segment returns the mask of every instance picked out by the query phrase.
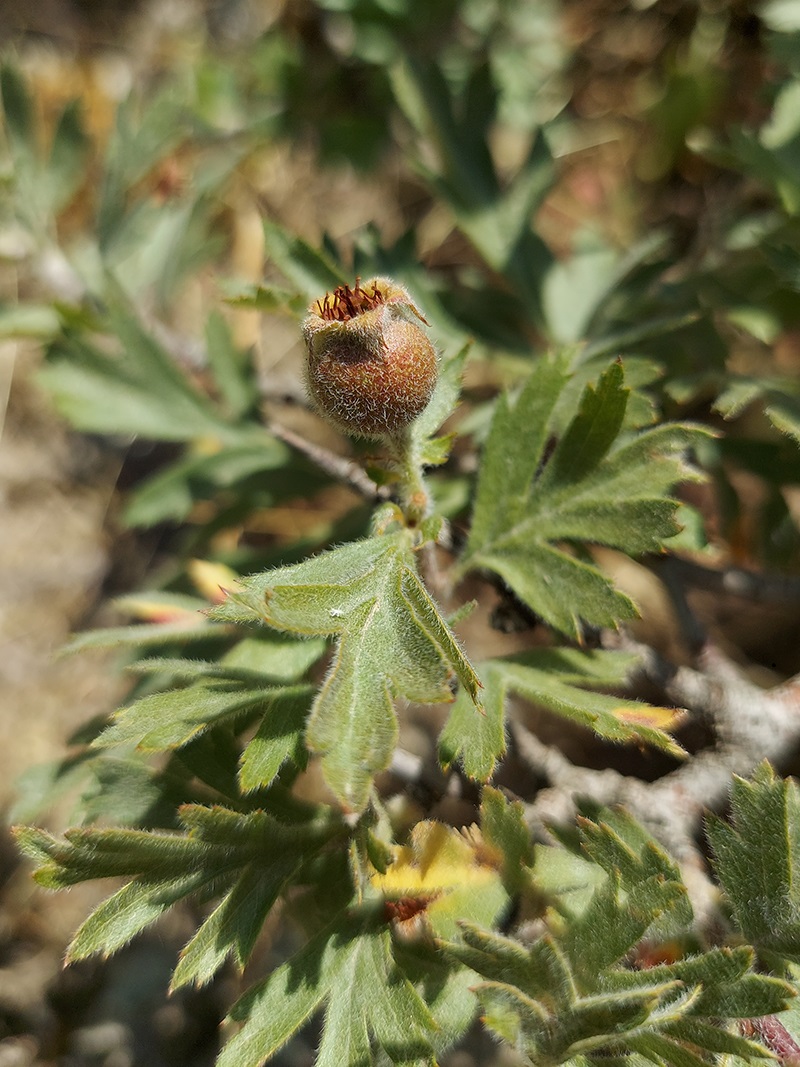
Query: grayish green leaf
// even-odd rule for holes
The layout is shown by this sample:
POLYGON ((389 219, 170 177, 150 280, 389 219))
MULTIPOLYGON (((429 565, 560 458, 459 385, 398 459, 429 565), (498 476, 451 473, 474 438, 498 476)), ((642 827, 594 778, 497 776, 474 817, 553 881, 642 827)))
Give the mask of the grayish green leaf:
POLYGON ((602 544, 634 554, 661 550, 664 541, 679 531, 674 515, 679 504, 665 493, 677 481, 697 478, 683 456, 705 433, 698 428, 669 423, 631 437, 619 438, 628 399, 620 363, 611 364, 595 387, 586 387, 579 410, 548 456, 545 451, 551 436, 554 411, 570 377, 567 360, 541 359, 516 401, 500 397, 482 459, 471 530, 461 570, 485 567, 499 574, 523 600, 553 626, 575 638, 580 638, 580 619, 607 627, 636 613, 633 605, 594 565, 567 551, 564 545, 602 544))
POLYGON ((97 953, 111 955, 142 930, 156 920, 178 901, 195 892, 214 877, 215 871, 200 867, 171 879, 146 880, 134 879, 97 907, 78 929, 67 950, 67 960, 79 960, 97 953))
POLYGON ((302 856, 295 854, 272 857, 269 865, 253 863, 244 868, 234 885, 199 928, 182 952, 171 981, 172 990, 189 983, 201 985, 209 981, 231 954, 241 970, 246 965, 268 914, 284 887, 301 863, 302 856))
POLYGON ((283 764, 290 759, 297 767, 305 767, 307 753, 302 739, 311 700, 311 691, 293 693, 277 694, 270 702, 256 733, 244 749, 240 762, 239 781, 242 791, 246 793, 261 788, 266 788, 273 782, 283 764))
POLYGON ((491 776, 496 761, 505 751, 505 710, 512 692, 554 713, 586 727, 606 740, 618 743, 644 743, 678 756, 683 756, 683 748, 667 732, 681 721, 683 714, 679 709, 658 708, 641 702, 589 691, 597 687, 621 687, 634 664, 633 658, 606 651, 583 652, 573 649, 537 649, 519 655, 488 661, 480 666, 480 675, 484 684, 483 701, 485 714, 480 716, 459 696, 439 741, 440 758, 445 767, 458 758, 470 777, 485 781, 491 776))
POLYGON ((800 791, 794 779, 779 779, 766 761, 756 771, 751 782, 734 777, 731 799, 731 824, 712 816, 707 821, 707 833, 714 852, 714 865, 724 889, 732 903, 739 926, 747 938, 760 948, 769 949, 796 961, 800 959, 800 791))
POLYGON ((94 743, 99 747, 110 747, 123 744, 135 744, 141 749, 160 751, 183 746, 196 736, 215 725, 232 720, 244 713, 266 713, 274 696, 279 695, 281 691, 267 687, 249 687, 233 680, 207 679, 182 688, 149 695, 116 713, 113 722, 94 743))
POLYGON ((345 804, 357 811, 365 806, 373 774, 387 766, 395 743, 397 728, 392 698, 399 694, 420 702, 434 703, 452 700, 451 684, 457 677, 475 702, 480 683, 443 618, 420 582, 407 531, 344 545, 300 564, 274 570, 245 581, 244 588, 212 614, 216 618, 242 621, 256 617, 281 630, 310 635, 336 635, 339 643, 327 677, 313 705, 306 738, 309 748, 321 754, 327 781, 345 804))

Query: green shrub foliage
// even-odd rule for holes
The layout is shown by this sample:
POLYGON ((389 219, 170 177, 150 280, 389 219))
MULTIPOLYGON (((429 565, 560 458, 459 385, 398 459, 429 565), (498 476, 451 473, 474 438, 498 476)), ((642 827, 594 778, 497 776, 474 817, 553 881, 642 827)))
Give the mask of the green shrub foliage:
POLYGON ((556 4, 315 1, 303 34, 284 18, 237 63, 207 47, 192 72, 133 91, 104 144, 91 137, 77 102, 43 124, 29 82, 10 61, 0 75, 4 119, 2 225, 24 235, 22 300, 0 304, 0 337, 35 339, 46 349, 40 379, 66 420, 122 450, 132 438, 169 443, 168 455, 125 495, 123 522, 170 531, 171 565, 118 605, 131 624, 76 634, 70 649, 119 648, 135 680, 124 707, 78 736, 73 754, 23 776, 15 819, 30 824, 66 794, 74 799, 76 827, 59 836, 26 824, 16 832, 42 886, 59 890, 88 879, 113 878, 116 887, 75 933, 67 959, 112 954, 174 907, 192 900, 202 920, 176 965, 171 985, 206 984, 224 967, 246 968, 268 919, 293 924, 295 953, 244 990, 232 1007, 219 1067, 261 1067, 312 1019, 319 1023, 317 1067, 436 1064, 476 1020, 530 1064, 698 1067, 770 1058, 752 1020, 769 1015, 792 1043, 800 925, 797 785, 766 765, 732 783, 731 812, 707 823, 716 894, 712 913, 695 914, 684 860, 627 812, 588 800, 577 822, 546 834, 536 815, 536 787, 514 780, 515 725, 532 705, 601 760, 610 743, 692 768, 677 732, 685 712, 641 701, 630 687, 640 656, 603 639, 636 617, 638 606, 607 569, 607 559, 712 561, 695 482, 718 491, 717 551, 742 523, 732 470, 758 477, 765 502, 748 550, 755 567, 797 568, 800 543, 784 489, 800 479, 800 388, 769 347, 797 330, 800 284, 800 22, 790 2, 758 6, 763 116, 727 116, 721 101, 732 89, 736 5, 700 6, 689 34, 658 60, 639 123, 641 185, 623 194, 642 211, 621 240, 604 218, 586 218, 560 240, 548 220, 575 152, 605 136, 581 116, 568 74, 582 63, 556 4), (285 431, 253 354, 237 347, 228 317, 244 310, 294 322, 297 340, 309 305, 357 367, 362 343, 380 364, 384 300, 374 296, 369 332, 347 300, 389 277, 405 296, 391 318, 436 344, 439 377, 426 410, 376 439, 373 422, 350 453, 285 431), (398 238, 377 220, 347 241, 310 241, 265 218, 266 278, 252 286, 228 278, 191 346, 172 329, 183 293, 202 272, 224 275, 224 205, 274 141, 305 145, 316 130, 320 172, 362 183, 399 167, 431 219, 450 228, 456 264, 425 247, 422 208, 398 238), (345 481, 362 497, 295 538, 234 538, 259 516, 345 481), (726 191, 687 251, 672 228, 667 192, 690 165, 726 191), (536 641, 488 653, 469 637, 469 616, 491 596, 536 641), (190 159, 192 178, 175 196, 154 197, 147 179, 173 158, 190 159), (421 795, 451 790, 472 806, 472 817, 450 827, 421 795), (428 762, 397 746, 409 717, 429 734, 428 762), (58 258, 62 287, 55 292, 35 269, 45 256, 58 258), (63 223, 79 199, 85 216, 79 237, 63 223), (352 54, 340 55, 333 23, 352 37, 352 54), (365 87, 362 108, 353 107, 350 80, 365 87), (525 151, 501 152, 501 134, 525 151))

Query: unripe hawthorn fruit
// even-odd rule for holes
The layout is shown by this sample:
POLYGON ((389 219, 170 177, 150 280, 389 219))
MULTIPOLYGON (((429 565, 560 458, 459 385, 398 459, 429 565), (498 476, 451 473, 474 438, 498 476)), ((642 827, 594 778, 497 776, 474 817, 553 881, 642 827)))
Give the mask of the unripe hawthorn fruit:
POLYGON ((339 428, 355 436, 377 438, 395 435, 420 415, 430 400, 438 375, 436 351, 419 323, 427 323, 412 301, 407 291, 387 278, 378 277, 362 285, 358 278, 354 287, 340 286, 312 304, 301 329, 308 349, 307 380, 311 399, 319 411, 339 428))

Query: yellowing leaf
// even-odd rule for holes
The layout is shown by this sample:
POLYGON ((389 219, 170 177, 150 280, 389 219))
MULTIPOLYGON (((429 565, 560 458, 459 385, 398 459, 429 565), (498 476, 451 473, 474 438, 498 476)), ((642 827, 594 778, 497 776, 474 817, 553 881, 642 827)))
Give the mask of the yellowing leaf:
POLYGON ((424 894, 436 895, 450 890, 466 881, 476 887, 495 877, 501 857, 487 847, 483 848, 483 841, 477 828, 471 827, 468 835, 436 821, 426 821, 415 825, 409 845, 395 847, 395 859, 384 874, 376 874, 371 879, 373 887, 388 896, 424 894))
POLYGON ((501 659, 488 660, 480 666, 484 700, 485 715, 478 716, 460 693, 439 740, 439 760, 447 767, 458 758, 469 776, 477 780, 487 781, 505 748, 505 719, 509 693, 514 693, 555 714, 580 724, 608 741, 653 746, 679 759, 685 754, 681 746, 669 733, 683 721, 685 713, 682 709, 661 708, 591 690, 621 688, 637 662, 635 657, 608 650, 550 649, 540 648, 501 659))
POLYGON ((481 922, 491 924, 508 901, 499 872, 504 858, 499 851, 486 843, 477 827, 473 826, 461 832, 436 821, 425 821, 414 826, 409 844, 395 847, 395 858, 384 874, 376 873, 370 878, 373 888, 390 900, 405 898, 425 902, 424 913, 432 931, 439 937, 455 937, 458 920, 482 914, 481 922))
POLYGON ((229 567, 221 563, 198 559, 191 559, 187 565, 187 572, 196 589, 205 599, 214 603, 223 603, 227 592, 236 592, 240 587, 238 583, 238 575, 229 567))
POLYGON ((688 714, 685 709, 653 706, 635 702, 627 702, 611 709, 610 713, 621 721, 630 725, 647 727, 668 733, 678 728, 685 720, 688 714))

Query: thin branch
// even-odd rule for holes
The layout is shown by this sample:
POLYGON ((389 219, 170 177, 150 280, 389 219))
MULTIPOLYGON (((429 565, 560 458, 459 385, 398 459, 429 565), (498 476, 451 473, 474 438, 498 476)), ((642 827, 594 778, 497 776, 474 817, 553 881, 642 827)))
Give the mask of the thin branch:
POLYGON ((291 430, 274 422, 269 424, 268 429, 273 435, 304 455, 321 469, 336 479, 348 485, 370 501, 381 502, 390 499, 391 491, 386 487, 378 485, 367 475, 358 463, 335 453, 323 446, 317 445, 291 430))
POLYGON ((697 654, 709 637, 705 627, 699 620, 692 609, 687 598, 687 584, 685 572, 675 565, 679 561, 669 555, 657 562, 655 572, 661 580, 671 601, 679 627, 687 648, 693 654, 697 654))
POLYGON ((713 593, 739 597, 756 603, 798 605, 800 601, 800 578, 795 576, 761 573, 734 567, 715 568, 675 556, 671 556, 663 561, 684 584, 713 593))
POLYGON ((552 785, 538 792, 534 800, 526 805, 526 819, 534 835, 547 837, 547 825, 574 821, 577 797, 586 796, 606 806, 621 805, 628 809, 670 852, 680 865, 693 907, 697 924, 704 928, 714 916, 718 892, 708 874, 704 859, 695 841, 696 821, 694 812, 689 815, 680 802, 680 796, 655 795, 669 776, 654 783, 648 783, 610 769, 598 770, 576 766, 557 749, 544 744, 520 723, 514 723, 511 728, 519 755, 536 771, 547 775, 552 785))
POLYGON ((609 770, 600 771, 574 766, 561 752, 544 744, 517 722, 511 726, 520 755, 533 770, 548 777, 550 787, 539 792, 526 812, 532 829, 541 832, 548 822, 564 822, 574 817, 576 795, 588 795, 601 804, 622 804, 665 845, 682 865, 699 920, 703 921, 711 914, 716 892, 709 879, 696 841, 705 809, 722 807, 728 797, 732 775, 748 776, 764 758, 779 765, 800 741, 800 676, 768 691, 753 685, 717 647, 706 643, 698 659, 699 670, 671 665, 651 649, 624 637, 619 644, 639 654, 641 673, 662 690, 670 701, 688 708, 713 726, 717 742, 659 780, 650 783, 609 770))

